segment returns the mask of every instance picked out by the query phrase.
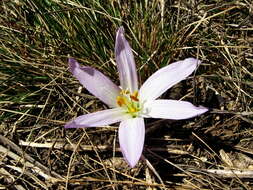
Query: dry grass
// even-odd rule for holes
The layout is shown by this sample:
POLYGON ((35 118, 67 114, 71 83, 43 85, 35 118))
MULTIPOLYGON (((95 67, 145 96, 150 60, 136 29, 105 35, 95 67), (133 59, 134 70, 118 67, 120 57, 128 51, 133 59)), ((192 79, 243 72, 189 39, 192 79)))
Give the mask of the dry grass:
POLYGON ((128 1, 68 0, 64 1, 52 0, 18 0, 14 1, 2 0, 0 10, 0 147, 0 189, 146 189, 150 190, 161 189, 252 189, 253 185, 253 97, 253 5, 249 0, 211 1, 184 0, 174 1, 128 1), (64 129, 63 124, 78 115, 106 108, 99 100, 89 94, 68 71, 67 59, 68 55, 76 58, 84 65, 90 65, 97 68, 118 83, 118 79, 114 57, 114 45, 115 31, 121 25, 125 26, 127 37, 135 53, 135 58, 141 82, 158 69, 174 61, 192 56, 201 59, 203 63, 195 75, 177 85, 165 94, 165 98, 182 99, 211 108, 210 112, 196 118, 184 121, 148 120, 146 133, 145 148, 142 159, 134 169, 129 169, 118 148, 117 125, 104 128, 80 129, 64 129))

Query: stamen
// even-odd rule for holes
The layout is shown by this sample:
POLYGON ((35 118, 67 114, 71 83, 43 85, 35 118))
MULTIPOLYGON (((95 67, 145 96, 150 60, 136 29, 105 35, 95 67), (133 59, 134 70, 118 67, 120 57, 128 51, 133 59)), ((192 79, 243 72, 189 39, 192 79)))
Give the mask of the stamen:
POLYGON ((137 97, 130 95, 130 98, 135 101, 138 102, 139 100, 137 97))
POLYGON ((135 91, 131 96, 130 94, 130 98, 133 100, 138 102, 139 101, 138 96, 138 91, 135 91))
POLYGON ((126 103, 125 99, 121 96, 117 96, 117 104, 121 107, 126 104, 126 103))

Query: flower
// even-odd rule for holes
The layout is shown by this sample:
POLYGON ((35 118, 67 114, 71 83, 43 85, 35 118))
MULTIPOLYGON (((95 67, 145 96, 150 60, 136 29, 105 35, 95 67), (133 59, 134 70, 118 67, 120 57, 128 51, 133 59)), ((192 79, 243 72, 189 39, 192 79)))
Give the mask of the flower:
POLYGON ((110 107, 111 108, 105 110, 80 116, 66 124, 64 128, 98 127, 120 122, 119 129, 119 141, 121 150, 124 157, 130 167, 134 167, 137 163, 142 153, 144 144, 145 129, 144 118, 157 118, 177 120, 186 119, 205 113, 208 109, 201 106, 197 107, 189 102, 185 101, 158 99, 158 97, 171 87, 187 77, 195 70, 200 63, 198 59, 190 58, 170 64, 155 72, 152 76, 148 78, 142 86, 138 89, 137 73, 133 54, 130 46, 124 36, 124 30, 122 26, 117 30, 115 49, 117 67, 119 72, 120 82, 120 88, 116 85, 102 73, 95 69, 87 66, 81 67, 75 59, 71 58, 69 60, 70 71, 88 91, 110 107))

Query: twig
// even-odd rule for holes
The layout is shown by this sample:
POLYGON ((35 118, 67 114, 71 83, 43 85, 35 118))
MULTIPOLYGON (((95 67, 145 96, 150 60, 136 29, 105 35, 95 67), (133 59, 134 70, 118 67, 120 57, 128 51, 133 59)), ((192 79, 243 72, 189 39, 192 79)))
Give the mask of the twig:
POLYGON ((203 172, 219 175, 225 178, 232 178, 236 177, 241 178, 253 178, 253 170, 245 169, 203 169, 199 170, 187 170, 195 173, 203 172))
MULTIPOLYGON (((77 147, 77 150, 75 150, 80 152, 82 151, 92 151, 94 150, 94 146, 88 145, 79 144, 78 149, 76 144, 68 144, 61 142, 57 142, 37 143, 29 141, 25 141, 21 140, 19 141, 19 145, 23 146, 27 146, 39 148, 47 148, 62 149, 72 151, 74 151, 77 147)), ((173 154, 183 155, 187 155, 189 153, 186 151, 176 149, 155 147, 149 147, 145 149, 147 149, 151 150, 155 152, 167 152, 173 154)), ((97 149, 101 150, 99 151, 105 151, 110 150, 114 147, 113 146, 105 145, 96 145, 97 149)), ((120 148, 115 148, 116 153, 117 152, 120 152, 120 148)))
POLYGON ((49 122, 60 124, 64 124, 66 123, 65 121, 55 120, 50 119, 42 117, 37 116, 35 115, 24 113, 17 111, 16 111, 5 109, 0 108, 0 111, 12 113, 22 115, 31 117, 39 119, 48 121, 49 122))
POLYGON ((28 168, 30 169, 37 174, 41 176, 46 180, 54 183, 55 182, 59 180, 45 173, 39 168, 35 166, 35 165, 31 163, 26 161, 22 158, 1 145, 0 146, 0 152, 16 161, 17 162, 22 163, 24 167, 23 169, 15 166, 5 165, 5 166, 15 170, 21 173, 29 174, 28 175, 28 176, 35 180, 39 185, 45 189, 47 189, 46 184, 40 180, 34 175, 27 171, 26 172, 26 168, 28 168))
POLYGON ((40 163, 24 152, 21 148, 11 141, 5 137, 1 135, 0 136, 0 142, 4 145, 5 145, 9 147, 17 153, 18 155, 23 157, 24 159, 24 160, 28 161, 34 165, 47 173, 50 173, 53 177, 58 178, 62 178, 61 175, 60 175, 53 171, 51 171, 46 167, 40 163))
POLYGON ((44 189, 48 189, 46 183, 45 183, 40 180, 33 174, 27 170, 26 169, 25 167, 23 168, 15 166, 9 165, 5 165, 5 167, 9 168, 18 172, 22 174, 24 174, 30 177, 31 178, 44 189))
MULTIPOLYGON (((155 175, 163 186, 163 187, 160 188, 165 189, 166 189, 165 185, 159 174, 157 172, 153 166, 149 161, 148 159, 147 159, 143 156, 142 156, 144 160, 145 160, 147 165, 147 169, 150 169, 155 175)), ((148 183, 152 183, 152 179, 149 180, 151 181, 147 181, 148 183)), ((147 179, 149 178, 147 177, 146 177, 147 179)))
MULTIPOLYGON (((3 168, 0 168, 0 172, 1 176, 6 176, 10 178, 10 183, 13 183, 15 180, 16 179, 12 176, 14 175, 11 175, 8 171, 3 168)), ((18 190, 25 190, 25 189, 22 185, 18 185, 14 184, 13 186, 18 190)))

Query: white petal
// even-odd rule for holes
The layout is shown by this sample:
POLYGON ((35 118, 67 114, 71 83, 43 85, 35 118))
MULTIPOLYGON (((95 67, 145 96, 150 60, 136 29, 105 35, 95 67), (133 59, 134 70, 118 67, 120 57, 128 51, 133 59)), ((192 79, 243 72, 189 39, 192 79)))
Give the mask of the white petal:
POLYGON ((141 155, 143 150, 145 133, 145 126, 143 118, 133 118, 131 119, 125 120, 120 123, 119 130, 119 137, 120 147, 123 155, 125 159, 131 167, 134 167, 137 163, 140 158, 141 155))
POLYGON ((126 119, 129 119, 130 117, 129 115, 125 114, 125 110, 124 110, 120 108, 116 108, 112 109, 109 109, 92 113, 80 116, 69 122, 65 125, 65 128, 74 128, 93 127, 99 127, 115 123, 119 122, 126 119))
POLYGON ((75 59, 71 58, 69 60, 69 64, 70 70, 72 73, 87 90, 92 94, 111 107, 115 107, 117 106, 116 101, 116 97, 119 95, 120 91, 119 87, 114 84, 110 79, 97 70, 93 68, 89 67, 81 67, 78 62, 75 59))
POLYGON ((144 101, 147 100, 153 100, 157 98, 161 95, 167 90, 171 87, 187 77, 188 76, 194 71, 200 62, 199 60, 192 58, 187 58, 187 59, 173 63, 165 67, 160 69, 157 71, 147 79, 140 89, 139 93, 140 95, 140 100, 144 101))
POLYGON ((156 100, 148 102, 144 104, 145 115, 142 116, 146 117, 157 118, 167 119, 178 120, 191 118, 204 113, 209 110, 208 109, 202 106, 197 107, 195 106, 191 103, 186 101, 168 100, 158 99, 160 100, 156 100))
POLYGON ((138 90, 138 85, 136 67, 132 51, 130 46, 124 36, 124 28, 120 27, 117 32, 116 38, 115 49, 116 60, 117 66, 119 73, 120 81, 122 89, 126 89, 130 90, 131 93, 138 90))

